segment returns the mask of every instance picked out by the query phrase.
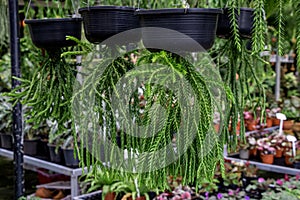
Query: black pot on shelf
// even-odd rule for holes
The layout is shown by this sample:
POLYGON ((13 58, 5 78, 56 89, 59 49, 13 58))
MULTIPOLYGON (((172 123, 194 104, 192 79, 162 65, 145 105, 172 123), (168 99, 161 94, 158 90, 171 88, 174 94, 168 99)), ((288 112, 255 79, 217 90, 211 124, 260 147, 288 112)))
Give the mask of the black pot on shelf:
MULTIPOLYGON (((254 17, 254 9, 248 8, 240 8, 240 11, 239 16, 236 10, 236 14, 238 22, 239 31, 241 38, 251 38, 252 34, 253 25, 254 17)), ((227 7, 223 9, 223 15, 222 13, 219 17, 217 31, 217 36, 223 38, 227 39, 233 34, 232 31, 230 20, 230 11, 227 7)))
POLYGON ((12 150, 13 148, 13 136, 10 134, 0 134, 1 142, 1 148, 8 149, 8 150, 12 150))
POLYGON ((74 157, 74 149, 62 149, 63 153, 66 166, 75 167, 79 166, 79 161, 78 156, 76 157, 74 157))
POLYGON ((174 50, 189 51, 199 51, 208 49, 212 47, 216 34, 218 15, 222 13, 222 9, 191 8, 189 9, 165 9, 145 10, 141 10, 135 11, 140 18, 141 27, 149 27, 164 28, 160 31, 156 31, 151 29, 142 29, 142 40, 146 48, 150 46, 161 46, 163 50, 164 47, 177 48, 174 50), (202 46, 202 48, 196 47, 193 42, 195 41, 202 46), (173 33, 166 30, 173 30, 173 33), (180 34, 176 34, 179 32, 180 34))
POLYGON ((37 155, 38 146, 39 144, 40 138, 36 138, 32 139, 24 139, 24 154, 33 156, 37 155))
POLYGON ((64 162, 64 158, 62 150, 59 146, 57 149, 56 145, 52 144, 47 143, 49 144, 48 145, 50 156, 50 160, 53 162, 58 163, 62 163, 64 162))
MULTIPOLYGON (((139 21, 138 16, 135 15, 135 8, 131 7, 113 6, 95 6, 91 7, 80 8, 79 11, 83 19, 85 35, 88 41, 92 43, 100 43, 112 36, 125 31, 137 28, 139 27, 139 21)), ((140 39, 140 34, 138 34, 130 38, 125 38, 121 41, 116 41, 121 45, 139 41, 140 39), (131 40, 134 38, 133 42, 131 40)))
POLYGON ((300 169, 300 161, 294 161, 293 166, 295 167, 293 168, 300 169))
POLYGON ((49 50, 54 50, 65 47, 72 46, 76 45, 76 42, 70 40, 66 40, 66 36, 72 36, 78 38, 76 39, 81 39, 81 26, 82 18, 56 18, 54 19, 37 19, 25 20, 25 22, 29 27, 32 40, 35 46, 49 50))

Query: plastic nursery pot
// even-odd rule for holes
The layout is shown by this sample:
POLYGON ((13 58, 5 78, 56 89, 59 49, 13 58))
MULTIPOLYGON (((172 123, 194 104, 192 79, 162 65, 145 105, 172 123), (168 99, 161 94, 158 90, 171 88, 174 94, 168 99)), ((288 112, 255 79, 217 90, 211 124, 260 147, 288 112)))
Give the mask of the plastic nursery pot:
POLYGON ((153 29, 142 29, 142 40, 145 47, 151 49, 152 45, 157 49, 161 49, 166 50, 166 48, 179 51, 198 51, 210 49, 214 43, 216 32, 218 15, 222 13, 221 9, 192 8, 187 9, 161 9, 139 10, 135 12, 139 16, 141 27, 152 27, 161 28, 161 31, 156 31, 153 29), (198 47, 198 45, 194 45, 195 41, 202 46, 203 47, 198 47), (177 30, 181 34, 176 33, 177 30), (171 30, 173 31, 166 31, 171 30))
POLYGON ((249 150, 247 149, 240 149, 239 153, 239 157, 242 159, 247 159, 245 160, 249 159, 249 150))
POLYGON ((63 153, 66 166, 75 167, 79 166, 79 162, 78 155, 75 159, 74 156, 74 149, 62 149, 63 153))
POLYGON ((294 161, 293 166, 295 167, 293 168, 300 169, 300 161, 294 161))
MULTIPOLYGON (((136 8, 131 7, 109 6, 94 6, 92 7, 79 8, 79 12, 83 19, 84 29, 85 35, 88 41, 92 43, 100 43, 105 40, 121 32, 137 28, 139 27, 139 21, 138 17, 134 13, 136 8)), ((140 39, 139 35, 136 35, 129 38, 134 39, 134 41, 131 41, 127 38, 125 38, 121 41, 116 41, 116 43, 120 43, 120 45, 128 43, 135 42, 139 41, 140 39)))
MULTIPOLYGON (((252 34, 253 23, 254 17, 254 9, 248 8, 240 8, 240 11, 239 16, 237 10, 236 13, 237 18, 238 22, 238 26, 240 35, 243 38, 251 38, 252 34)), ((223 12, 224 13, 219 16, 217 32, 217 36, 223 38, 228 39, 232 34, 232 32, 230 20, 230 12, 229 8, 225 8, 224 7, 223 12)))
POLYGON ((58 147, 56 151, 56 145, 52 144, 48 144, 49 151, 50 155, 50 159, 52 162, 59 163, 63 163, 64 159, 63 161, 64 158, 63 153, 61 147, 58 147))
POLYGON ((37 19, 25 20, 25 23, 28 24, 30 31, 32 41, 35 46, 49 50, 55 50, 63 47, 72 46, 76 45, 76 42, 70 40, 66 40, 66 36, 72 36, 78 38, 76 39, 81 39, 81 26, 82 18, 56 18, 54 19, 37 19))
POLYGON ((274 155, 272 154, 261 154, 260 157, 263 163, 268 164, 273 164, 274 160, 274 155))
POLYGON ((40 138, 36 138, 34 139, 25 139, 24 142, 24 154, 33 156, 37 155, 38 146, 39 144, 40 138))
POLYGON ((2 148, 11 150, 13 147, 13 136, 10 134, 0 134, 1 142, 1 146, 2 148))

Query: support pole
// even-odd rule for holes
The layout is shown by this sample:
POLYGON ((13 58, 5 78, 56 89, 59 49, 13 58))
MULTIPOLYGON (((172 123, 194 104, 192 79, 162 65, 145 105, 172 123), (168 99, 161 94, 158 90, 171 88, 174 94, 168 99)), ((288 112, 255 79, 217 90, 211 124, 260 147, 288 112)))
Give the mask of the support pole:
POLYGON ((280 87, 281 71, 281 59, 280 55, 277 54, 276 57, 276 69, 275 67, 276 73, 276 78, 275 93, 275 100, 278 101, 279 101, 280 97, 280 87))
MULTIPOLYGON (((24 185, 23 162, 23 155, 22 132, 22 106, 19 101, 13 108, 13 124, 12 128, 14 139, 14 161, 15 183, 15 199, 21 198, 24 194, 24 185)), ((11 75, 17 77, 21 77, 20 62, 20 35, 18 7, 18 0, 9 0, 9 8, 10 30, 10 40, 11 62, 11 75)), ((20 85, 20 81, 12 79, 12 89, 20 85)))

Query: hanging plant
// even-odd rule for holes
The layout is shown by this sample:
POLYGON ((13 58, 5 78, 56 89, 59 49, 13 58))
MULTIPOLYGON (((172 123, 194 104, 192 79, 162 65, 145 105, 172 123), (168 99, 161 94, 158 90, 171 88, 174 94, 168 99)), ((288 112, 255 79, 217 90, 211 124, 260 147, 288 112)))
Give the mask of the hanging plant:
POLYGON ((60 50, 46 55, 42 62, 41 66, 35 68, 34 72, 31 79, 25 79, 12 77, 19 80, 22 84, 17 88, 16 88, 6 95, 11 96, 11 101, 16 102, 20 100, 22 104, 29 106, 31 109, 26 114, 28 118, 27 123, 32 123, 35 128, 47 120, 57 121, 58 125, 58 133, 64 132, 65 128, 64 124, 71 119, 71 105, 70 101, 72 96, 72 91, 76 76, 76 69, 75 64, 68 63, 65 58, 60 58, 60 50), (17 92, 20 88, 21 92, 17 92))
POLYGON ((8 8, 8 2, 5 0, 1 0, 0 3, 0 49, 1 47, 0 55, 5 52, 3 52, 1 51, 7 48, 9 43, 9 25, 8 8))
MULTIPOLYGON (((214 130, 212 121, 214 113, 217 108, 217 99, 214 95, 218 94, 218 88, 225 89, 224 84, 214 76, 214 80, 209 79, 199 72, 208 68, 205 59, 201 60, 202 68, 198 69, 182 57, 164 51, 152 53, 146 51, 141 53, 137 66, 130 61, 130 54, 113 59, 108 57, 99 61, 96 67, 91 68, 85 67, 85 75, 83 84, 76 87, 72 102, 76 130, 79 134, 81 143, 80 149, 82 158, 86 156, 83 150, 86 146, 92 155, 87 163, 96 168, 100 166, 104 170, 115 169, 118 175, 133 180, 133 175, 137 176, 137 180, 145 183, 148 187, 163 189, 168 187, 168 181, 166 177, 170 175, 183 177, 183 184, 198 184, 197 181, 204 177, 211 180, 217 163, 223 163, 223 148, 225 137, 224 133, 217 134, 214 130), (161 65, 168 68, 164 78, 156 82, 156 77, 165 70, 161 65), (184 84, 179 78, 185 79, 190 86, 181 88, 184 84), (138 68, 148 64, 156 64, 151 68, 138 68), (144 80, 145 76, 152 77, 153 83, 144 80), (125 76, 128 82, 120 88, 118 84, 123 85, 122 81, 125 76), (136 90, 140 85, 144 88, 142 93, 136 90), (123 151, 128 151, 127 157, 124 161, 123 151), (174 90, 167 88, 172 84, 176 85, 174 90), (143 107, 143 112, 133 106, 143 107), (142 105, 137 101, 144 100, 142 105), (199 106, 199 110, 191 108, 199 106), (170 145, 177 147, 169 149, 170 145), (213 95, 212 88, 216 88, 213 95), (159 155, 153 155, 159 151, 159 155), (110 163, 108 169, 106 163, 110 163), (194 114, 199 117, 193 118, 194 114), (98 158, 99 162, 95 163, 98 158), (197 128, 193 128, 196 124, 197 128)), ((207 69, 212 74, 216 73, 215 69, 207 69)), ((227 93, 224 98, 229 98, 227 93)))

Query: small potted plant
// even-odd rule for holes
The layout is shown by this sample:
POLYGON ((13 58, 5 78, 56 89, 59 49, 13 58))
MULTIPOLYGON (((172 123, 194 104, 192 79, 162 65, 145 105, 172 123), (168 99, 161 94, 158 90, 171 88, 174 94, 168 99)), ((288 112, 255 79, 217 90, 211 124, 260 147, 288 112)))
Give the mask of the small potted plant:
POLYGON ((250 144, 246 141, 240 141, 239 146, 239 157, 242 159, 247 159, 245 160, 249 159, 249 152, 250 144))
POLYGON ((295 155, 297 156, 291 158, 290 161, 294 162, 293 163, 294 168, 300 169, 300 154, 295 155))
POLYGON ((270 143, 269 138, 262 138, 257 141, 258 146, 257 148, 260 152, 260 157, 263 163, 269 164, 273 164, 274 160, 274 156, 276 152, 275 148, 271 146, 271 141, 270 143))
POLYGON ((7 149, 12 149, 13 145, 13 137, 11 133, 12 131, 12 104, 8 102, 8 97, 0 95, 0 135, 1 147, 7 149))
POLYGON ((288 145, 288 141, 287 141, 285 136, 283 135, 277 135, 277 134, 273 136, 270 141, 271 142, 271 146, 275 148, 276 153, 275 154, 275 158, 281 158, 285 149, 288 145))
POLYGON ((249 156, 254 156, 254 158, 257 154, 257 143, 256 138, 250 135, 248 136, 246 137, 248 138, 246 138, 249 145, 249 156))
POLYGON ((283 130, 290 130, 292 129, 294 124, 294 120, 297 116, 297 112, 296 114, 293 110, 286 108, 284 109, 280 112, 286 115, 287 120, 284 120, 283 123, 283 130))
POLYGON ((37 129, 33 128, 32 124, 26 123, 24 129, 24 153, 28 155, 34 156, 37 155, 38 146, 39 140, 40 142, 40 137, 39 137, 37 129))

